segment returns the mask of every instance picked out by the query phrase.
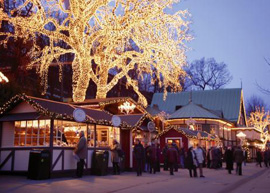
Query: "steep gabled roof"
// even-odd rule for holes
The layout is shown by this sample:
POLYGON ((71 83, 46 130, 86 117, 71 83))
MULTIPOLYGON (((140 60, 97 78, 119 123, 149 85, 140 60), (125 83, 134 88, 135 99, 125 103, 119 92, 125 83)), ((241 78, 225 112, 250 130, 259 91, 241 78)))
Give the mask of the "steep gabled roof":
MULTIPOLYGON (((241 110, 240 106, 243 105, 242 100, 242 88, 235 88, 233 89, 226 89, 212 90, 196 91, 192 91, 192 101, 197 104, 202 106, 210 110, 218 111, 223 113, 224 119, 228 120, 232 122, 237 122, 239 118, 240 110, 241 110)), ((163 93, 155 93, 152 100, 151 106, 158 105, 159 109, 166 112, 171 114, 174 113, 177 106, 184 106, 188 104, 191 96, 191 92, 180 92, 178 93, 168 93, 167 97, 165 101, 163 99, 163 93)))
POLYGON ((169 116, 169 119, 176 119, 191 118, 189 117, 196 118, 200 118, 217 119, 221 119, 221 117, 219 117, 208 110, 192 102, 189 103, 189 104, 179 109, 169 116))

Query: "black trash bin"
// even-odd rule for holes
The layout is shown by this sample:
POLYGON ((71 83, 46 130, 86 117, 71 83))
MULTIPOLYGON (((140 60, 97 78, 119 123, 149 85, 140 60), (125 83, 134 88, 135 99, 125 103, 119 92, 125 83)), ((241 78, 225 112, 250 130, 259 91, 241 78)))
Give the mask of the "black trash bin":
POLYGON ((29 156, 28 172, 27 177, 29 179, 37 180, 48 179, 50 178, 50 151, 48 150, 43 150, 38 149, 34 150, 31 150, 29 156))
POLYGON ((109 152, 104 150, 95 150, 93 153, 92 161, 92 165, 91 172, 93 175, 103 176, 108 174, 108 162, 109 152))

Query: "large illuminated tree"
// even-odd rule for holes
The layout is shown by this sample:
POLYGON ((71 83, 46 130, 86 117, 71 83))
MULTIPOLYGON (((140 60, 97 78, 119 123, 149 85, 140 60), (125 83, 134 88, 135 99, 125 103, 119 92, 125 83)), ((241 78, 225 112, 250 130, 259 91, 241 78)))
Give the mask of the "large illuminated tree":
POLYGON ((268 140, 270 140, 269 135, 269 131, 267 127, 269 124, 270 126, 270 117, 269 112, 265 112, 264 108, 263 107, 261 108, 257 107, 255 112, 252 112, 250 113, 249 124, 253 126, 260 131, 261 135, 261 139, 263 143, 263 148, 266 145, 268 140))
POLYGON ((97 86, 96 98, 105 98, 108 92, 117 84, 119 79, 125 77, 128 86, 132 86, 134 90, 139 96, 139 100, 143 105, 147 104, 145 97, 139 92, 137 79, 133 79, 128 75, 130 70, 137 70, 138 76, 142 77, 146 74, 156 74, 151 82, 158 81, 160 87, 163 87, 166 95, 166 89, 169 87, 174 90, 180 90, 179 77, 185 75, 181 68, 185 61, 186 41, 190 40, 188 33, 188 13, 185 11, 179 11, 173 14, 166 13, 166 10, 179 0, 26 0, 22 1, 18 0, 16 10, 12 10, 9 15, 0 9, 0 20, 7 21, 14 29, 14 33, 0 33, 5 38, 2 43, 7 43, 8 39, 14 37, 33 41, 34 45, 31 51, 32 62, 29 64, 29 68, 36 67, 42 79, 46 91, 47 87, 47 79, 49 66, 59 62, 60 70, 62 65, 59 61, 60 56, 67 54, 73 54, 74 58, 72 62, 73 76, 73 100, 77 102, 85 100, 86 91, 91 79, 97 86), (40 36, 45 37, 49 40, 49 44, 44 47, 38 45, 37 40, 40 36), (30 13, 27 17, 19 16, 26 8, 30 13), (108 81, 109 73, 114 77, 108 81), (64 42, 66 46, 61 46, 64 42))

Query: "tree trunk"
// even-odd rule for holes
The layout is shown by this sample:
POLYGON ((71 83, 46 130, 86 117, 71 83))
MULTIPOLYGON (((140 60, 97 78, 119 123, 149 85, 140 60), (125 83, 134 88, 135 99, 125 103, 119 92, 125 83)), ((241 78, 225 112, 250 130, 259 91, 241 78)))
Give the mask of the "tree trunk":
POLYGON ((71 67, 73 68, 76 68, 77 71, 74 71, 74 69, 73 70, 73 84, 75 84, 75 86, 73 86, 73 101, 76 102, 83 102, 85 99, 87 89, 89 85, 90 77, 89 73, 91 65, 87 65, 87 60, 78 60, 73 62, 80 62, 77 64, 71 67), (78 79, 76 83, 77 76, 78 78, 78 79), (77 68, 81 67, 82 68, 78 69, 77 68), (79 64, 80 63, 81 63, 81 65, 79 64))
POLYGON ((102 71, 100 73, 99 79, 99 83, 97 85, 97 90, 96 97, 97 99, 106 98, 108 90, 107 89, 108 74, 108 70, 106 69, 102 69, 102 71))

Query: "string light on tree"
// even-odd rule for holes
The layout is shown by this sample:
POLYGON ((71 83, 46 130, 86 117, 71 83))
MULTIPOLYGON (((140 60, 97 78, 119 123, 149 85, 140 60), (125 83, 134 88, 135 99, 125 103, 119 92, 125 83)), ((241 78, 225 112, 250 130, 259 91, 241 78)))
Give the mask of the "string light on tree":
POLYGON ((249 124, 253 126, 260 131, 260 138, 263 143, 263 149, 264 149, 268 141, 269 139, 270 141, 269 132, 267 128, 267 127, 270 123, 270 118, 269 111, 267 112, 266 113, 263 106, 262 108, 256 107, 256 111, 251 113, 250 116, 249 121, 248 119, 249 124))
POLYGON ((151 82, 158 81, 160 87, 164 87, 164 97, 166 97, 168 87, 175 91, 180 90, 179 77, 185 75, 182 67, 186 62, 186 58, 185 53, 187 49, 185 43, 192 38, 188 35, 189 23, 188 19, 189 15, 187 11, 179 11, 173 14, 167 14, 164 10, 170 7, 179 0, 102 0, 26 0, 17 2, 18 7, 9 14, 0 9, 0 21, 6 21, 14 27, 14 33, 10 33, 0 32, 0 37, 4 37, 1 43, 6 45, 10 38, 21 38, 32 41, 34 45, 29 55, 33 58, 28 67, 31 68, 35 67, 41 78, 45 92, 47 88, 47 79, 49 67, 51 63, 59 63, 60 57, 67 54, 72 54, 74 57, 72 62, 73 78, 73 100, 76 102, 82 102, 85 98, 86 91, 89 85, 91 79, 97 86, 96 98, 106 98, 107 93, 117 84, 120 79, 125 78, 127 86, 131 86, 139 98, 138 102, 146 106, 147 102, 146 98, 140 93, 138 86, 138 78, 132 78, 129 74, 129 70, 136 70, 139 77, 144 77, 145 74, 150 74, 152 78, 151 82), (48 39, 49 43, 44 47, 38 46, 38 40, 41 36, 48 39), (26 6, 29 12, 29 17, 19 16, 26 10, 26 6), (114 76, 109 82, 108 78, 112 71, 114 76), (65 43, 66 47, 60 46, 61 41, 65 43))

